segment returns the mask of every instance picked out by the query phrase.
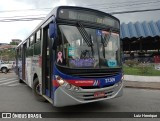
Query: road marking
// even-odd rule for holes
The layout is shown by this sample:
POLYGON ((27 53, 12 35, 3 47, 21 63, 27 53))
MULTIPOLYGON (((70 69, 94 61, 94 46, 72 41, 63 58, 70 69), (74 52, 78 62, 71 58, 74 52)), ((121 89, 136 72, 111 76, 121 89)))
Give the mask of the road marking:
POLYGON ((16 81, 12 81, 0 84, 0 85, 4 85, 16 82, 18 82, 17 79, 16 81))
POLYGON ((20 85, 20 83, 16 83, 16 84, 7 85, 10 86, 16 86, 20 85))
POLYGON ((7 78, 1 78, 0 81, 5 79, 7 78))
MULTIPOLYGON (((13 78, 0 78, 0 86, 10 86, 10 87, 14 87, 14 86, 22 86, 22 85, 24 86, 24 85, 19 83, 19 81, 17 77, 13 77, 13 78)), ((26 85, 25 86, 26 86, 26 85)))
POLYGON ((13 78, 11 79, 4 80, 2 81, 1 79, 0 83, 1 83, 13 80, 17 80, 17 78, 13 78))

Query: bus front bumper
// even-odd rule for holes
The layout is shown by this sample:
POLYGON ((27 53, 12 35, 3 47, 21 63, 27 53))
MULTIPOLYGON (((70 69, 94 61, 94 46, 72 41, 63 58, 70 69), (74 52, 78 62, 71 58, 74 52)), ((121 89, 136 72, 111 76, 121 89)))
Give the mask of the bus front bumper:
POLYGON ((95 89, 82 89, 81 87, 79 91, 72 91, 67 89, 63 86, 61 86, 55 91, 54 96, 54 106, 59 107, 67 106, 72 105, 82 104, 87 103, 99 101, 110 99, 122 96, 123 92, 123 83, 121 80, 121 83, 119 82, 115 84, 112 86, 103 88, 95 89), (100 98, 95 98, 94 95, 97 92, 104 92, 105 94, 105 96, 100 98))

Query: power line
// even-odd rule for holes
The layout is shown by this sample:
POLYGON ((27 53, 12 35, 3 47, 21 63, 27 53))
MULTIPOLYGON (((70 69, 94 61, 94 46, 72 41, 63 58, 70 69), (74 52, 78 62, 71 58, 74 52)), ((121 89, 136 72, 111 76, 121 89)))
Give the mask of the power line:
MULTIPOLYGON (((108 3, 94 4, 87 5, 87 6, 91 6, 96 7, 92 5, 97 5, 95 6, 99 5, 100 8, 98 9, 106 9, 115 8, 119 8, 124 7, 122 8, 127 7, 138 5, 149 4, 160 2, 160 1, 150 1, 146 2, 140 1, 135 1, 129 2, 130 1, 126 2, 122 2, 112 3, 108 3), (110 7, 103 7, 104 5, 108 4, 106 5, 113 5, 110 7), (133 4, 128 4, 128 6, 126 3, 131 3, 133 4), (115 6, 117 4, 119 5, 117 6, 115 6), (125 3, 126 4, 123 4, 121 3, 125 3), (119 4, 121 4, 120 7, 119 4)), ((11 12, 15 12, 30 11, 37 11, 46 10, 50 10, 53 8, 37 8, 35 9, 29 9, 15 10, 1 11, 0 12, 0 13, 11 12)))
POLYGON ((38 17, 36 18, 25 18, 11 19, 4 19, 0 20, 0 22, 10 22, 23 21, 30 21, 39 20, 43 20, 45 18, 43 17, 38 17))
POLYGON ((140 10, 128 11, 115 12, 111 12, 110 14, 114 15, 115 14, 119 14, 132 13, 142 12, 155 11, 159 11, 160 9, 160 8, 156 8, 158 9, 152 9, 140 10))
MULTIPOLYGON (((135 7, 132 7, 132 8, 129 6, 124 8, 124 9, 123 8, 120 8, 119 9, 117 8, 116 11, 123 11, 127 9, 130 9, 131 10, 132 9, 132 11, 135 10, 139 9, 141 7, 142 8, 142 7, 148 7, 147 3, 146 5, 143 5, 143 6, 135 6, 135 7), (147 5, 147 6, 146 5, 147 5)), ((159 4, 156 4, 156 5, 152 6, 152 8, 150 8, 151 10, 152 8, 157 8, 157 5, 159 7, 159 4)), ((114 10, 108 10, 108 12, 114 11, 114 10)), ((105 10, 103 10, 104 12, 105 10)), ((101 9, 98 9, 101 10, 101 9)), ((147 9, 149 9, 147 8, 147 9)))
POLYGON ((4 11, 0 11, 0 13, 11 12, 16 12, 29 11, 35 11, 48 10, 46 9, 51 10, 53 8, 37 8, 35 9, 28 9, 16 10, 10 10, 4 11))
MULTIPOLYGON (((102 5, 106 4, 109 5, 119 4, 126 3, 130 3, 130 1, 128 2, 120 2, 110 3, 106 2, 97 4, 90 4, 86 5, 89 6, 102 5)), ((139 2, 139 0, 135 1, 131 1, 134 2, 139 2)))
MULTIPOLYGON (((93 6, 94 7, 95 5, 98 6, 110 5, 108 6, 113 5, 118 5, 116 4, 121 5, 127 4, 130 3, 128 4, 133 3, 131 4, 136 3, 140 3, 138 2, 142 3, 140 2, 146 2, 146 0, 142 1, 137 0, 135 1, 131 0, 133 1, 121 2, 107 3, 107 2, 96 4, 89 4, 85 6, 91 6, 92 7, 93 6)), ((149 0, 148 2, 150 2, 149 0)), ((153 1, 152 0, 152 2, 153 2, 153 1)))
MULTIPOLYGON (((35 9, 28 9, 14 10, 0 11, 0 13, 11 12, 16 12, 29 11, 37 11, 46 10, 50 10, 54 8, 37 8, 35 9)), ((121 3, 133 3, 131 4, 135 3, 139 4, 136 2, 140 2, 140 3, 144 1, 137 1, 139 0, 130 2, 129 1, 127 2, 120 2, 112 3, 108 3, 104 2, 106 3, 96 4, 91 4, 86 6, 91 6, 96 7, 92 5, 97 5, 95 6, 100 5, 98 6, 102 5, 103 5, 103 6, 107 4, 108 5, 112 5, 114 6, 112 7, 116 7, 116 8, 120 6, 115 6, 114 5, 114 4, 118 4, 119 5, 119 4, 124 5, 121 3)), ((157 2, 158 1, 152 1, 146 2, 145 0, 145 3, 152 3, 154 2, 155 3, 156 2, 157 2)), ((160 2, 159 0, 158 3, 159 2, 160 2)), ((110 6, 109 8, 111 8, 110 6)))
POLYGON ((117 8, 121 8, 124 7, 122 8, 128 7, 135 6, 139 5, 137 6, 141 5, 145 5, 148 4, 146 5, 151 4, 155 3, 153 4, 160 2, 160 1, 154 1, 156 2, 150 1, 152 2, 148 2, 138 3, 134 3, 126 5, 121 5, 108 7, 101 7, 98 9, 108 9, 117 8))
MULTIPOLYGON (((36 17, 30 18, 26 17, 28 18, 24 18, 10 19, 1 19, 0 22, 9 22, 22 21, 29 21, 42 20, 45 18, 43 17, 38 17, 34 18, 36 17)), ((113 15, 118 14, 122 14, 131 13, 144 12, 152 11, 156 11, 160 10, 160 8, 156 8, 158 9, 151 9, 141 10, 127 11, 113 12, 109 13, 113 15)))
POLYGON ((29 15, 21 16, 17 16, 5 17, 0 17, 0 19, 6 19, 11 18, 24 17, 28 17, 32 16, 33 17, 42 16, 46 16, 48 14, 40 14, 36 15, 29 15))

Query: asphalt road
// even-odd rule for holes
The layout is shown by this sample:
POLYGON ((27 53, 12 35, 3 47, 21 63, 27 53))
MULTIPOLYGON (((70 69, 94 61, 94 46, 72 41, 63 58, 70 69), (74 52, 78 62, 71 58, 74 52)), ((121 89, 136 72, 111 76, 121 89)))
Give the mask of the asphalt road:
MULTIPOLYGON (((74 106, 72 106, 60 108, 53 107, 50 103, 46 102, 38 102, 34 97, 32 93, 32 89, 27 86, 24 84, 18 84, 14 86, 10 86, 7 84, 1 85, 1 80, 4 84, 1 74, 0 77, 0 112, 160 112, 160 90, 156 90, 138 89, 124 88, 124 94, 122 97, 110 100, 108 100, 100 102, 93 103, 74 106)), ((16 75, 11 75, 13 76, 3 76, 3 78, 7 78, 8 80, 12 78, 15 80, 16 75)), ((94 120, 101 120, 97 118, 98 119, 86 119, 91 121, 94 120)), ((115 121, 124 121, 121 119, 115 119, 115 121)), ((74 120, 69 118, 67 119, 63 119, 68 121, 72 120, 74 120)), ((149 119, 142 119, 145 121, 151 120, 149 119)), ((75 119, 79 121, 83 119, 75 119)), ((64 120, 62 119, 56 119, 59 120, 64 120)), ((18 83, 18 79, 17 82, 15 83, 18 83)), ((131 119, 127 120, 128 121, 131 119)), ((154 119, 157 120, 159 119, 154 119)))

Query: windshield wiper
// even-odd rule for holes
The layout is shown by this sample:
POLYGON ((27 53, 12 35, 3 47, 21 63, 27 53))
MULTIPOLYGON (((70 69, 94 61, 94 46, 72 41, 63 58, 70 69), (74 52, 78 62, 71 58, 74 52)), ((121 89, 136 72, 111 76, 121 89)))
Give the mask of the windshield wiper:
POLYGON ((101 42, 103 46, 103 55, 105 59, 105 47, 107 47, 109 41, 111 36, 112 30, 110 28, 109 35, 106 36, 108 37, 104 36, 104 38, 101 34, 101 42))
POLYGON ((77 22, 78 26, 77 27, 80 33, 89 47, 91 47, 92 57, 94 56, 94 52, 93 48, 94 44, 93 45, 91 34, 90 36, 84 28, 83 25, 79 22, 77 22))

